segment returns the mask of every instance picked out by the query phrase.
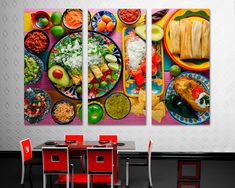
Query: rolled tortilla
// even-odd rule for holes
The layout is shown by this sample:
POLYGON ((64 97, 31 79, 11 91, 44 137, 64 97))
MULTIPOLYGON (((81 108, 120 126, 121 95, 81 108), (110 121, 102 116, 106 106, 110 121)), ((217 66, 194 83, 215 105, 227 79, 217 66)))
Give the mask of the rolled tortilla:
POLYGON ((205 20, 204 20, 202 24, 202 58, 208 58, 209 60, 210 56, 210 25, 209 21, 205 20))
POLYGON ((192 59, 192 24, 190 20, 188 19, 181 19, 180 22, 180 34, 181 42, 180 47, 181 45, 180 52, 180 59, 192 59))
POLYGON ((94 65, 90 65, 90 68, 96 78, 98 79, 103 76, 103 75, 99 67, 97 66, 99 65, 92 64, 94 65))
POLYGON ((105 72, 109 70, 109 68, 106 62, 104 60, 100 65, 99 67, 101 71, 101 72, 105 72))
POLYGON ((89 68, 88 73, 88 83, 89 83, 93 80, 94 76, 91 70, 89 68))
POLYGON ((201 43, 202 39, 202 22, 200 21, 194 20, 192 24, 192 58, 195 59, 201 59, 202 57, 202 41, 201 43))
POLYGON ((174 21, 174 20, 170 22, 170 42, 171 52, 174 54, 180 54, 180 22, 178 21, 174 21))

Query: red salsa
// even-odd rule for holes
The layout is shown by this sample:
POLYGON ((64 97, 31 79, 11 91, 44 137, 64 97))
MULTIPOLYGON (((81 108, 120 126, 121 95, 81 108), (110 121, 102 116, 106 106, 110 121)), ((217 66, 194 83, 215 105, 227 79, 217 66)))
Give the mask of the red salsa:
POLYGON ((30 33, 27 34, 29 35, 27 35, 24 43, 26 48, 27 49, 35 53, 41 53, 45 51, 47 49, 49 42, 47 37, 43 32, 39 31, 34 31, 30 33))
POLYGON ((138 20, 140 16, 141 13, 140 9, 119 9, 119 16, 122 21, 126 23, 132 23, 138 20))

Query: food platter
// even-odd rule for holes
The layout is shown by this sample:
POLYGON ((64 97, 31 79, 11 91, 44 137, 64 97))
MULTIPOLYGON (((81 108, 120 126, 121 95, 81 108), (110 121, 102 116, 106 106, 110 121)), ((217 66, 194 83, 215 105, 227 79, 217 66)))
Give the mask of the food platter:
MULTIPOLYGON (((81 87, 82 81, 81 76, 82 78, 82 32, 80 31, 77 31, 69 33, 57 41, 52 47, 49 53, 47 65, 48 71, 55 66, 60 66, 59 68, 63 74, 66 78, 66 84, 62 83, 56 84, 55 82, 51 81, 51 82, 58 92, 59 92, 65 96, 72 99, 81 100, 81 93, 76 92, 77 88, 81 87), (76 63, 73 67, 68 65, 69 63, 74 61, 73 56, 74 51, 77 55, 76 59, 76 63), (62 63, 64 62, 68 62, 68 64, 62 63), (74 80, 72 80, 72 77, 74 77, 74 80)), ((53 74, 48 73, 49 80, 53 80, 50 78, 53 74)))
MULTIPOLYGON (((136 38, 137 40, 141 40, 145 42, 145 41, 138 37, 137 35, 133 34, 131 34, 135 32, 135 27, 127 27, 123 29, 123 49, 124 69, 123 80, 124 90, 125 94, 129 96, 130 97, 134 97, 138 96, 140 88, 141 89, 146 89, 146 80, 145 82, 146 76, 146 54, 144 54, 142 61, 139 66, 142 71, 142 73, 144 77, 144 83, 140 86, 138 85, 137 80, 130 72, 132 72, 132 70, 130 71, 131 68, 132 67, 128 66, 128 59, 129 59, 127 51, 128 49, 128 40, 134 40, 131 38, 136 38)), ((163 48, 162 43, 161 41, 157 41, 152 43, 152 89, 153 93, 157 95, 161 95, 164 91, 164 65, 163 48)))
MULTIPOLYGON (((89 37, 88 41, 90 41, 90 46, 93 45, 94 50, 103 50, 102 54, 103 53, 110 54, 116 57, 117 61, 118 68, 113 70, 108 67, 106 72, 101 77, 97 79, 93 76, 93 78, 89 84, 89 98, 87 99, 93 100, 102 97, 111 91, 115 87, 119 80, 121 76, 122 70, 122 58, 121 51, 113 40, 107 36, 101 33, 93 31, 89 31, 89 37), (109 82, 105 82, 108 75, 111 77, 109 82), (108 85, 100 85, 104 82, 108 85), (106 50, 108 52, 103 52, 106 50)), ((81 31, 76 31, 68 34, 62 38, 52 47, 48 57, 48 70, 54 65, 58 65, 55 58, 59 56, 63 56, 69 52, 62 52, 60 51, 65 49, 63 49, 62 45, 68 45, 77 39, 79 40, 80 45, 82 44, 81 31)), ((69 98, 77 100, 81 100, 82 96, 81 90, 82 82, 82 66, 78 66, 77 74, 72 76, 70 72, 68 72, 70 79, 74 76, 79 79, 79 83, 74 82, 66 87, 62 87, 52 82, 53 86, 62 94, 69 98), (77 92, 79 87, 80 93, 77 92)), ((81 56, 78 60, 82 61, 82 50, 80 53, 76 53, 81 56)), ((92 58, 95 52, 91 51, 89 56, 92 58)), ((66 65, 62 65, 65 71, 67 72, 66 65)), ((103 57, 100 54, 100 58, 105 58, 103 57)), ((58 58, 58 63, 60 59, 62 58, 58 58)), ((93 73, 90 71, 89 75, 93 73)), ((102 62, 107 64, 107 62, 102 62)))
POLYGON ((208 9, 206 10, 200 9, 179 9, 174 12, 169 18, 166 22, 165 26, 164 43, 165 48, 167 53, 174 62, 183 68, 190 71, 204 71, 209 69, 210 65, 210 61, 208 58, 190 59, 183 59, 185 60, 180 59, 180 55, 178 54, 173 54, 171 50, 172 46, 171 47, 170 36, 170 22, 173 21, 178 21, 182 20, 186 18, 190 20, 191 22, 196 21, 202 22, 205 20, 209 21, 210 19, 210 13, 208 9))
MULTIPOLYGON (((145 75, 146 77, 146 42, 137 35, 135 31, 135 27, 125 27, 127 28, 123 28, 122 35, 122 42, 123 46, 122 47, 124 63, 123 76, 123 80, 124 92, 127 96, 132 97, 137 97, 139 93, 140 88, 141 89, 145 90, 146 86, 145 75), (134 51, 133 49, 133 52, 137 51, 142 51, 142 55, 140 52, 139 58, 140 56, 139 61, 140 61, 134 68, 131 64, 131 58, 129 58, 127 53, 129 46, 128 48, 128 43, 131 43, 136 46, 136 50, 134 51), (140 75, 141 79, 142 79, 144 80, 139 84, 137 83, 140 79, 136 78, 135 79, 135 74, 140 75), (138 71, 141 73, 134 73, 138 71), (142 46, 142 49, 138 47, 142 46), (136 42, 136 45, 133 43, 136 42)), ((132 51, 133 47, 131 48, 130 46, 130 51, 132 51)), ((134 63, 134 58, 133 61, 134 63)))
POLYGON ((157 66, 157 71, 156 73, 152 75, 152 92, 157 95, 159 96, 163 94, 164 90, 164 85, 165 87, 164 80, 164 53, 163 48, 162 41, 158 42, 153 42, 151 47, 155 49, 157 54, 161 57, 161 61, 160 62, 157 66))
POLYGON ((122 54, 117 44, 109 37, 101 33, 94 31, 89 30, 88 41, 88 46, 90 47, 90 51, 88 50, 88 61, 89 66, 88 81, 88 98, 89 100, 93 100, 98 99, 106 95, 113 90, 118 83, 120 79, 122 74, 123 64, 122 54), (103 61, 96 65, 98 66, 98 67, 101 71, 102 76, 99 78, 97 76, 97 68, 94 72, 91 62, 92 60, 96 55, 94 51, 97 51, 102 54, 98 57, 103 61), (93 43, 97 45, 94 47, 93 43), (109 57, 113 57, 113 59, 111 58, 107 58, 109 57), (102 83, 106 83, 103 86, 102 83), (93 79, 90 78, 93 77, 93 79))
MULTIPOLYGON (((201 124, 209 119, 210 115, 210 114, 208 111, 204 112, 195 111, 196 115, 197 115, 198 119, 192 118, 188 118, 184 117, 177 113, 173 112, 168 109, 168 111, 173 118, 177 121, 183 124, 192 125, 201 124)), ((200 74, 191 72, 184 72, 179 75, 178 78, 181 77, 185 76, 192 79, 196 80, 209 94, 210 92, 210 83, 208 79, 204 76, 200 74)), ((164 98, 166 99, 167 101, 170 96, 170 95, 174 94, 178 95, 173 87, 174 79, 170 81, 170 82, 166 89, 164 98)))

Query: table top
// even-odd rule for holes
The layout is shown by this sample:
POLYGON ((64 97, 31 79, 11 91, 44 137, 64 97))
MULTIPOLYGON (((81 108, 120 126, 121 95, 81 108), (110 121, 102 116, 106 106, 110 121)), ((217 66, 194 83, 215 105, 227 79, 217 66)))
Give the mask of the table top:
MULTIPOLYGON (((62 140, 49 140, 45 142, 39 145, 38 145, 33 149, 40 150, 43 148, 41 147, 51 147, 56 146, 67 145, 70 150, 86 150, 87 147, 91 147, 94 146, 99 145, 101 144, 97 141, 90 141, 78 142, 68 143, 62 140), (45 144, 49 142, 56 142, 54 143, 56 144, 52 145, 45 144)), ((133 141, 121 141, 117 143, 117 150, 120 151, 135 150, 135 142, 133 141)), ((112 147, 113 145, 113 143, 111 141, 110 143, 104 144, 107 147, 112 147)))

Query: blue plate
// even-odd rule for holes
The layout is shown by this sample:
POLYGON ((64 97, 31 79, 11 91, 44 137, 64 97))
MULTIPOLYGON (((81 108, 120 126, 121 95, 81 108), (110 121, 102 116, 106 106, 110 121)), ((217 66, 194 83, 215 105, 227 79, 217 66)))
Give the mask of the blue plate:
POLYGON ((101 20, 103 15, 105 15, 109 16, 112 20, 114 24, 114 26, 113 30, 109 32, 105 30, 106 31, 101 32, 104 33, 102 34, 109 35, 116 29, 117 23, 116 16, 115 18, 114 14, 108 11, 100 11, 98 12, 92 17, 91 22, 92 27, 94 31, 98 31, 97 28, 98 28, 98 24, 101 20))
MULTIPOLYGON (((50 95, 45 91, 41 89, 37 88, 32 88, 33 91, 37 94, 39 93, 45 97, 46 104, 46 108, 43 114, 39 116, 35 117, 31 117, 26 114, 24 114, 24 119, 28 121, 30 124, 34 124, 39 122, 44 119, 47 114, 48 114, 50 110, 52 105, 52 101, 50 95)), ((27 89, 24 94, 24 97, 25 95, 27 91, 27 89)))
MULTIPOLYGON (((201 112, 195 111, 198 117, 198 119, 191 118, 187 118, 183 117, 176 113, 168 110, 168 111, 173 118, 177 121, 183 124, 192 125, 202 124, 203 122, 207 121, 210 117, 210 113, 208 112, 201 112)), ((186 76, 195 80, 201 84, 206 90, 209 94, 210 92, 210 81, 205 77, 203 75, 191 72, 186 72, 182 73, 177 77, 186 76)), ((173 84, 174 80, 171 80, 167 88, 166 87, 165 97, 165 101, 170 95, 174 94, 177 94, 173 87, 173 84)))

